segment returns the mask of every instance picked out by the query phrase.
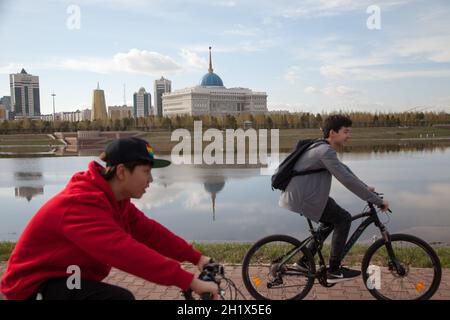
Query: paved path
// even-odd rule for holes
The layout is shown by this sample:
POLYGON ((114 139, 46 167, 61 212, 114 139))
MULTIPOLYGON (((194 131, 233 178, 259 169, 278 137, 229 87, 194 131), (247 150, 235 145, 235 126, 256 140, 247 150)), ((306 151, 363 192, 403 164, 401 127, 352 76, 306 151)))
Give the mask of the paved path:
MULTIPOLYGON (((124 287, 130 290, 138 300, 172 300, 183 299, 179 289, 175 287, 165 287, 154 284, 116 269, 113 269, 110 274, 105 280, 106 282, 124 287)), ((316 283, 305 299, 316 300, 368 300, 373 299, 366 289, 361 278, 356 279, 340 283, 331 288, 325 288, 316 283)), ((250 299, 249 295, 243 285, 241 278, 241 267, 238 265, 229 265, 225 267, 226 275, 234 281, 243 294, 245 294, 247 299, 250 299)), ((432 299, 441 299, 450 300, 450 269, 444 269, 440 288, 432 299)), ((0 277, 6 268, 6 262, 0 262, 0 277)), ((189 266, 184 267, 190 271, 195 272, 196 268, 189 266)))

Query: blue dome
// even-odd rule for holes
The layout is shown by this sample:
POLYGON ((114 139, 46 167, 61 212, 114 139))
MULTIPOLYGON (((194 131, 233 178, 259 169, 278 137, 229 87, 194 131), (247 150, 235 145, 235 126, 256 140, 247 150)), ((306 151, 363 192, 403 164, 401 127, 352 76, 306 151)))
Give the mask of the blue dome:
POLYGON ((222 79, 216 74, 212 72, 208 72, 208 73, 204 75, 201 82, 201 86, 224 86, 223 83, 222 79))

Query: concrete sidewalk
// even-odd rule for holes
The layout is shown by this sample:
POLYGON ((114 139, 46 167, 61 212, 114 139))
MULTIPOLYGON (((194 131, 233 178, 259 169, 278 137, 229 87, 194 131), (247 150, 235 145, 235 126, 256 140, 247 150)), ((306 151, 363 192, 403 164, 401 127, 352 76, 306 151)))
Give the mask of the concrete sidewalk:
MULTIPOLYGON (((135 295, 136 299, 143 300, 182 300, 183 298, 179 289, 175 287, 165 287, 154 284, 142 279, 113 268, 111 273, 104 281, 108 283, 120 286, 128 289, 135 295)), ((365 287, 361 278, 355 279, 340 283, 331 288, 325 288, 316 283, 305 299, 310 300, 371 300, 373 298, 365 287)), ((225 270, 226 276, 235 282, 241 292, 246 296, 246 299, 251 299, 242 282, 241 269, 241 265, 226 265, 225 270)), ((444 269, 440 287, 432 299, 446 300, 450 300, 450 269, 444 269)), ((0 263, 0 277, 6 268, 6 262, 0 263)), ((185 265, 185 268, 192 272, 196 272, 197 268, 185 265)))

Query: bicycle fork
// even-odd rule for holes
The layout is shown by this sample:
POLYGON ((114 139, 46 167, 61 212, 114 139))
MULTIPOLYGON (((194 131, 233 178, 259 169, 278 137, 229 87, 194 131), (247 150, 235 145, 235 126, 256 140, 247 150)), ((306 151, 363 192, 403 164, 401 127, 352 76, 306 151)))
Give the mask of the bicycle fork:
POLYGON ((385 246, 389 257, 388 266, 390 271, 393 271, 394 267, 399 276, 405 276, 406 274, 406 270, 403 266, 398 260, 393 249, 390 235, 389 233, 383 225, 380 229, 382 235, 385 242, 385 246))

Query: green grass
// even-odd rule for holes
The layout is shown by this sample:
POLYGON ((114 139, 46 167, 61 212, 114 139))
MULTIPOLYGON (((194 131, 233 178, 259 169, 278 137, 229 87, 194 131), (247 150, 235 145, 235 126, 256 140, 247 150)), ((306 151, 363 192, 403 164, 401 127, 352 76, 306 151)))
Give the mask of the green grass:
POLYGON ((10 258, 9 257, 15 246, 15 243, 13 242, 0 242, 0 261, 6 261, 10 258))
MULTIPOLYGON (((245 254, 253 243, 199 243, 193 242, 194 247, 204 254, 224 263, 241 264, 245 254)), ((412 262, 412 266, 417 267, 430 267, 429 261, 423 256, 418 248, 402 248, 399 252, 400 259, 405 259, 412 262)), ((368 245, 360 244, 356 244, 346 257, 344 263, 348 265, 360 265, 364 255, 368 248, 368 245)), ((266 246, 262 253, 258 258, 258 262, 265 263, 278 256, 282 252, 286 252, 287 246, 279 245, 266 246)), ((436 246, 435 249, 441 261, 442 267, 446 268, 450 268, 450 247, 440 246, 436 246)), ((330 250, 330 244, 325 244, 322 250, 324 257, 328 261, 330 250)), ((387 259, 383 259, 386 255, 385 251, 375 257, 380 265, 384 265, 387 259)))
MULTIPOLYGON (((252 245, 252 243, 205 243, 193 242, 194 247, 205 255, 212 257, 217 261, 228 264, 241 264, 245 254, 252 245)), ((412 267, 430 267, 429 263, 419 252, 418 248, 403 248, 397 252, 401 260, 406 259, 412 262, 412 267)), ((348 254, 344 261, 345 265, 353 266, 360 265, 368 246, 363 244, 356 244, 348 254)), ((288 247, 286 245, 266 246, 259 257, 258 261, 262 263, 268 262, 282 252, 285 252, 288 247)), ((450 247, 444 246, 435 246, 434 248, 440 259, 443 268, 450 268, 450 247)), ((15 242, 0 242, 0 261, 7 261, 15 245, 15 242)), ((381 250, 380 255, 376 256, 377 261, 380 265, 384 265, 386 253, 381 250)), ((328 260, 330 249, 330 244, 325 244, 322 250, 325 259, 328 260)))
POLYGON ((47 134, 18 134, 16 135, 0 135, 0 146, 21 146, 25 145, 40 146, 45 145, 43 146, 52 145, 65 145, 61 141, 50 138, 47 134))

